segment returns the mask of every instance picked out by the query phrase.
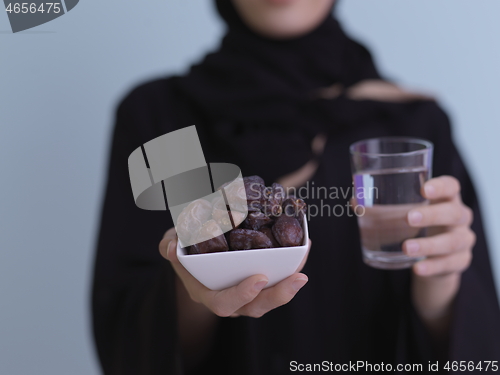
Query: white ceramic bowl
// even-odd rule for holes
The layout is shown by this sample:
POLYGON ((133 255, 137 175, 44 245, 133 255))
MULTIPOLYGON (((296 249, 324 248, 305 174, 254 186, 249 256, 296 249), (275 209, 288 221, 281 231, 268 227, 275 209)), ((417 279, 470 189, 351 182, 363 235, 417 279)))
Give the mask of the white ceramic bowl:
POLYGON ((253 275, 260 274, 266 275, 269 281, 265 288, 272 286, 295 273, 307 251, 309 242, 309 237, 307 221, 304 214, 303 226, 304 232, 304 241, 302 246, 274 248, 230 251, 204 254, 187 255, 186 249, 182 248, 178 241, 177 250, 177 255, 180 262, 195 278, 208 288, 212 290, 220 290, 237 285, 245 279, 253 275))

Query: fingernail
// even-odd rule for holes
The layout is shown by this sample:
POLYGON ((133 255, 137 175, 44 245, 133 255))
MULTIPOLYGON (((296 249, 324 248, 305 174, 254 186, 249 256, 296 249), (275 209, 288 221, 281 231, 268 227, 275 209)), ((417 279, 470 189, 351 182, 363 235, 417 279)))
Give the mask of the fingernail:
POLYGON ((435 196, 436 190, 433 185, 426 185, 424 186, 424 190, 426 197, 427 197, 431 198, 435 196))
POLYGON ((307 279, 299 278, 300 279, 296 279, 292 284, 293 289, 296 291, 298 291, 306 284, 308 280, 307 279))
POLYGON ((170 253, 171 249, 170 248, 173 241, 172 239, 171 242, 170 240, 167 246, 167 257, 170 257, 170 253))
POLYGON ((420 212, 416 211, 410 211, 408 215, 408 220, 411 226, 419 223, 422 221, 423 217, 423 216, 420 212))
POLYGON ((427 274, 428 270, 428 268, 426 264, 424 263, 418 263, 415 265, 416 269, 416 273, 420 275, 424 275, 427 274))
POLYGON ((406 243, 406 250, 407 254, 411 256, 414 255, 418 254, 420 247, 417 241, 409 241, 407 242, 406 243))
POLYGON ((267 285, 268 281, 269 280, 262 280, 260 281, 255 284, 254 283, 254 288, 256 291, 260 291, 267 285))

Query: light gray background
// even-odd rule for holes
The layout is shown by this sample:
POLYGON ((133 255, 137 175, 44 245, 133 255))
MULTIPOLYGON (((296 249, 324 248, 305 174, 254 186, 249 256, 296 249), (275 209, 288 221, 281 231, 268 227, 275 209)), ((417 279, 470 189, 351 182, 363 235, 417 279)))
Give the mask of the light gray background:
MULTIPOLYGON (((149 78, 181 71, 217 44, 222 29, 208 0, 152 0, 147 2, 83 0, 67 15, 27 32, 11 35, 6 13, 0 12, 0 369, 1 375, 89 375, 98 373, 89 326, 89 297, 90 274, 114 107, 121 96, 135 84, 149 78)), ((454 120, 455 138, 469 165, 481 197, 498 280, 500 274, 500 231, 500 202, 498 198, 499 127, 500 47, 498 43, 500 4, 497 0, 428 0, 412 1, 390 0, 343 0, 339 11, 347 28, 371 47, 383 72, 409 87, 424 89, 438 96, 454 120)))

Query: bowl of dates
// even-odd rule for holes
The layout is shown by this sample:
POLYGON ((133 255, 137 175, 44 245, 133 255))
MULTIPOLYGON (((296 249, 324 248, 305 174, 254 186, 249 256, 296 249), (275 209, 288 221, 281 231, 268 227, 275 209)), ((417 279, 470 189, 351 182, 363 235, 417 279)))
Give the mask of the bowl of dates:
MULTIPOLYGON (((192 202, 179 217, 182 225, 186 228, 183 233, 188 233, 201 239, 210 238, 183 248, 179 240, 177 247, 177 255, 180 262, 196 279, 211 290, 220 290, 234 286, 252 275, 261 274, 265 275, 269 281, 266 287, 270 287, 295 273, 307 252, 309 244, 309 236, 306 216, 306 205, 303 200, 292 195, 287 195, 284 188, 275 182, 272 186, 265 186, 264 181, 258 176, 243 177, 244 195, 240 192, 230 192, 230 185, 224 189, 224 198, 237 193, 246 198, 246 208, 239 213, 238 207, 230 209, 221 198, 211 201, 200 199, 192 202), (224 215, 226 208, 230 215, 224 215)), ((181 228, 176 226, 178 233, 181 228)), ((196 242, 191 237, 191 243, 196 242)))

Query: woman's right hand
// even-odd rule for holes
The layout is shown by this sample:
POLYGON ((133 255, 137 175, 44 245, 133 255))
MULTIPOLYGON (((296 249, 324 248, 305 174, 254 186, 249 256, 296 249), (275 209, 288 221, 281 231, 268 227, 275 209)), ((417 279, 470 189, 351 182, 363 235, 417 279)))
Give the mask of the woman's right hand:
POLYGON ((299 273, 305 265, 311 244, 309 240, 309 249, 297 270, 294 274, 272 287, 262 290, 269 283, 265 275, 254 275, 244 280, 236 286, 219 291, 210 290, 193 277, 182 265, 179 261, 176 254, 177 240, 175 228, 171 228, 165 234, 159 246, 160 253, 163 257, 171 262, 172 266, 192 300, 204 305, 217 316, 224 317, 235 317, 243 315, 257 318, 272 310, 289 302, 303 286, 307 283, 308 279, 305 274, 299 273))

